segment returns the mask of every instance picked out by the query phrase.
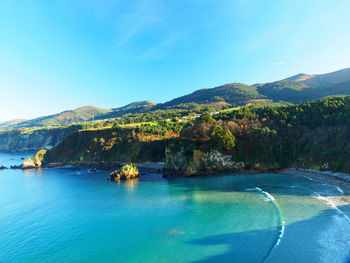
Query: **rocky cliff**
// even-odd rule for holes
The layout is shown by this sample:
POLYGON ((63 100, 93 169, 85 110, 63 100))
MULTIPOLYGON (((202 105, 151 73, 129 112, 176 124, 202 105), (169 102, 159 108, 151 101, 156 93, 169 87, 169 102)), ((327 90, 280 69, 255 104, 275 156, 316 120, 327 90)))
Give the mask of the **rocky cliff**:
POLYGON ((12 130, 14 131, 4 131, 0 132, 0 151, 11 152, 36 151, 40 149, 50 149, 57 145, 61 142, 77 128, 71 127, 66 128, 46 129, 41 129, 30 131, 12 130))
POLYGON ((165 160, 165 147, 171 139, 143 141, 136 133, 134 129, 105 129, 101 130, 87 130, 74 132, 61 143, 46 153, 44 161, 47 165, 56 164, 87 165, 99 165, 126 162, 159 162, 165 160))
POLYGON ((203 152, 199 150, 194 150, 192 155, 185 154, 185 150, 182 148, 178 151, 173 151, 167 147, 166 152, 165 166, 164 167, 166 171, 176 173, 180 173, 186 176, 190 176, 203 173, 210 172, 235 171, 240 171, 245 169, 245 165, 244 162, 235 162, 231 155, 227 155, 215 150, 207 152, 203 152))

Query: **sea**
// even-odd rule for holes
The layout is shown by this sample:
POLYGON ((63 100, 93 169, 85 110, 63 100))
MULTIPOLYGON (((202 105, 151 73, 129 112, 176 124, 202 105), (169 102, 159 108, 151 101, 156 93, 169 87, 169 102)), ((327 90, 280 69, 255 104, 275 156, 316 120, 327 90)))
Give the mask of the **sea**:
MULTIPOLYGON (((68 167, 21 170, 8 169, 0 170, 0 263, 41 262, 83 262, 170 263, 277 262, 290 263, 305 262, 350 262, 350 219, 342 210, 342 206, 335 206, 327 197, 344 195, 343 191, 338 187, 294 174, 272 173, 239 173, 217 174, 186 178, 175 176, 165 178, 161 175, 142 168, 140 178, 119 182, 112 182, 107 180, 110 171, 106 170, 91 171, 88 167, 68 167)), ((0 164, 8 167, 19 164, 34 153, 0 153, 0 164)))

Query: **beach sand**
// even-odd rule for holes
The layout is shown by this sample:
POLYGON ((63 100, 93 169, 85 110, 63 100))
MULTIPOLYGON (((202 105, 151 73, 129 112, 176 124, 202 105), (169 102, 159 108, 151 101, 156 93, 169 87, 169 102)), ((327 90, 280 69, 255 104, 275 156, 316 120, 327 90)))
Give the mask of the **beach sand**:
POLYGON ((336 186, 343 191, 343 195, 335 196, 323 196, 323 198, 326 198, 329 202, 335 206, 350 218, 350 174, 338 173, 333 172, 329 171, 320 171, 308 169, 299 169, 291 168, 284 171, 286 174, 290 174, 303 176, 313 180, 332 185, 336 186))

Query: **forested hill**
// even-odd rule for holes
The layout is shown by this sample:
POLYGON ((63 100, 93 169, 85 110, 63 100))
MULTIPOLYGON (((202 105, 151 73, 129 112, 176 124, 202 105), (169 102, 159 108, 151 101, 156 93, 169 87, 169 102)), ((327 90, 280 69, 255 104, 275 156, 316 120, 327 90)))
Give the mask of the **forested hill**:
POLYGON ((240 105, 244 105, 251 100, 261 99, 265 99, 266 96, 259 94, 256 87, 243 84, 239 83, 231 83, 233 84, 228 84, 214 88, 208 89, 202 89, 194 92, 188 95, 183 96, 172 100, 163 104, 160 104, 156 107, 161 109, 166 108, 173 108, 180 107, 183 105, 191 103, 202 104, 220 104, 240 105))
POLYGON ((74 110, 70 110, 55 114, 41 117, 30 120, 28 120, 17 122, 12 125, 8 125, 7 127, 18 128, 41 127, 52 126, 60 126, 88 121, 107 113, 111 111, 94 106, 84 106, 74 110))
POLYGON ((319 99, 327 96, 344 95, 350 95, 350 68, 349 68, 325 74, 308 74, 302 73, 279 81, 257 85, 257 91, 262 95, 274 101, 284 101, 296 104, 319 99))
POLYGON ((197 109, 201 107, 220 109, 259 103, 267 104, 276 103, 284 105, 289 104, 299 104, 323 98, 328 96, 345 95, 350 95, 350 68, 330 73, 317 75, 301 73, 285 79, 269 83, 262 83, 254 85, 247 85, 239 83, 234 83, 228 84, 214 88, 198 90, 190 94, 159 104, 154 103, 150 101, 142 101, 134 102, 122 107, 111 109, 103 109, 93 106, 82 107, 74 110, 65 111, 57 114, 41 117, 27 121, 20 121, 0 123, 0 129, 40 127, 68 125, 68 124, 98 120, 110 119, 133 114, 150 112, 162 110, 185 109, 197 109))
POLYGON ((161 109, 178 108, 186 108, 198 104, 241 106, 251 103, 265 103, 278 102, 284 104, 292 103, 297 104, 315 100, 328 96, 343 95, 350 95, 350 68, 326 74, 308 74, 302 73, 282 80, 269 83, 264 83, 253 85, 247 85, 239 83, 233 83, 209 89, 202 89, 162 104, 158 104, 155 108, 161 109))
POLYGON ((231 169, 221 165, 218 153, 229 157, 230 162, 242 164, 240 169, 247 169, 265 171, 294 167, 309 168, 322 170, 326 169, 350 173, 350 96, 323 99, 319 101, 298 105, 282 106, 267 106, 263 107, 247 106, 228 110, 212 115, 205 113, 194 119, 185 119, 181 122, 176 119, 169 121, 139 122, 132 125, 116 125, 108 129, 94 129, 75 131, 60 144, 48 151, 44 161, 48 163, 75 164, 86 164, 119 161, 134 161, 138 162, 153 161, 165 161, 173 164, 166 167, 182 172, 189 168, 191 173, 231 169), (175 163, 182 164, 176 168, 175 163), (202 156, 209 159, 198 159, 202 156))
MULTIPOLYGON (((178 144, 174 144, 172 152, 186 152, 187 163, 196 164, 200 161, 193 159, 197 156, 193 151, 211 152, 215 150, 232 156, 233 162, 244 162, 245 166, 255 170, 262 170, 281 169, 291 167, 312 168, 310 169, 340 171, 350 173, 350 96, 330 98, 300 105, 282 106, 281 107, 269 106, 261 108, 245 107, 231 111, 225 111, 219 114, 202 116, 192 125, 187 126, 182 132, 178 144)), ((200 167, 195 169, 204 169, 200 167)))

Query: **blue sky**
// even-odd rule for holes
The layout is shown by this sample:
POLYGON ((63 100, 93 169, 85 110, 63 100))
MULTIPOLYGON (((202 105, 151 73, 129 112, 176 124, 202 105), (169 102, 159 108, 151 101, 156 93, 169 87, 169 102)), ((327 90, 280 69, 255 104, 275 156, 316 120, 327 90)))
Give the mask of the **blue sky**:
POLYGON ((149 100, 161 102, 204 88, 209 88, 232 82, 254 83, 272 81, 302 72, 319 73, 332 71, 350 66, 350 0, 273 1, 241 0, 86 0, 0 0, 0 86, 1 92, 0 121, 18 118, 32 118, 86 105, 94 105, 105 108, 119 107, 136 100, 149 100))

